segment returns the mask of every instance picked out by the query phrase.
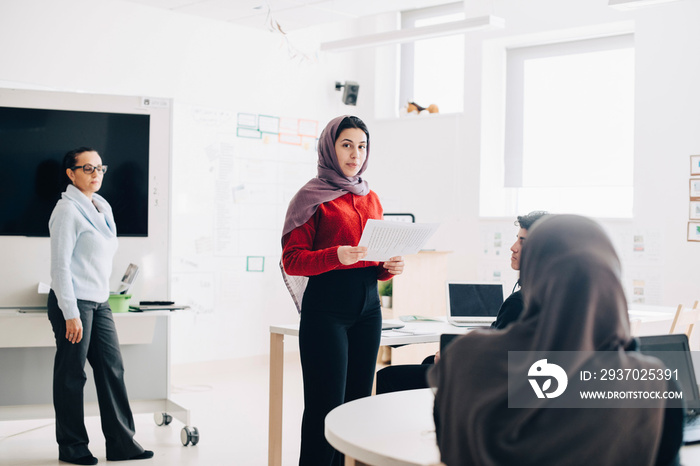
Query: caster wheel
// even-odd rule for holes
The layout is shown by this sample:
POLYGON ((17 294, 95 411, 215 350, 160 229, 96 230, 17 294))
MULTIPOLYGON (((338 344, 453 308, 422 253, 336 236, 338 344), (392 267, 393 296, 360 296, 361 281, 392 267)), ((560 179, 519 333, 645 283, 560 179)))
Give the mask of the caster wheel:
POLYGON ((172 422, 172 416, 166 413, 154 413, 154 420, 155 424, 159 426, 168 425, 172 422))
POLYGON ((194 447, 199 441, 199 433, 197 427, 188 428, 190 427, 186 426, 181 430, 181 441, 184 446, 188 446, 190 444, 194 447))

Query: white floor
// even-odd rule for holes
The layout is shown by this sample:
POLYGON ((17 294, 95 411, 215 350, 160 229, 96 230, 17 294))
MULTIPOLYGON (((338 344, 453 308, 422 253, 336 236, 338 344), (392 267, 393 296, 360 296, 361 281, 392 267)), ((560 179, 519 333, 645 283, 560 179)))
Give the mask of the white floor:
MULTIPOLYGON (((190 409, 191 423, 200 431, 200 444, 184 447, 179 439, 183 424, 175 419, 170 425, 159 427, 155 425, 152 414, 135 414, 136 438, 144 447, 155 452, 154 459, 128 462, 108 462, 115 465, 168 466, 175 465, 192 466, 196 465, 217 466, 267 466, 268 404, 268 357, 258 357, 245 360, 211 362, 173 367, 172 384, 172 400, 190 409)), ((58 462, 54 433, 54 423, 52 419, 0 422, 0 466, 55 466, 67 464, 58 462)), ((301 415, 303 410, 301 372, 298 353, 285 353, 284 379, 283 466, 298 465, 301 415)), ((104 441, 100 428, 98 417, 88 417, 85 422, 91 439, 90 448, 101 464, 106 464, 104 441)), ((682 449, 682 463, 687 466, 700 463, 700 446, 682 449)))
MULTIPOLYGON (((128 462, 110 462, 110 464, 138 464, 144 466, 185 465, 237 465, 248 466, 267 465, 268 431, 268 357, 258 357, 245 360, 211 362, 173 367, 171 399, 190 410, 191 424, 200 431, 199 445, 184 447, 179 436, 184 424, 174 419, 170 425, 159 427, 155 425, 152 414, 135 414, 136 438, 144 447, 155 452, 154 459, 128 462)), ((0 466, 51 466, 65 464, 58 461, 54 432, 54 423, 52 419, 0 422, 0 466)), ((285 357, 284 386, 283 465, 298 465, 300 435, 299 431, 303 407, 301 371, 297 353, 287 353, 285 357)), ((98 417, 88 417, 86 424, 91 441, 89 447, 100 463, 106 463, 104 442, 98 417)))

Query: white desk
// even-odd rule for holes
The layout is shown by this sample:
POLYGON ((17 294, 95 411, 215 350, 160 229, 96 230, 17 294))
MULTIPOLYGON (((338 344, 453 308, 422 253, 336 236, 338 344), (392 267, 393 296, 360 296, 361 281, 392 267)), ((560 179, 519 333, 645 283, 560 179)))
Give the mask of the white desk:
MULTIPOLYGON (((346 466, 363 464, 375 466, 433 466, 442 464, 436 442, 433 412, 434 395, 430 389, 422 389, 391 393, 364 398, 347 403, 336 408, 329 413, 325 421, 325 436, 332 446, 346 455, 346 466)), ((681 447, 681 464, 692 465, 700 464, 700 444, 681 447)))
POLYGON ((669 332, 676 310, 675 308, 664 306, 656 306, 633 304, 628 311, 633 336, 640 336, 664 334, 669 332))
MULTIPOLYGON (((52 385, 53 363, 55 352, 55 339, 46 311, 25 313, 14 310, 0 310, 0 393, 0 420, 34 419, 53 418, 52 385)), ((151 311, 146 313, 113 313, 125 367, 125 380, 130 399, 130 405, 133 413, 167 413, 189 426, 190 414, 188 410, 170 400, 170 311, 151 311)), ((87 365, 88 382, 85 387, 85 415, 99 415, 91 368, 87 365)))
MULTIPOLYGON (((283 392, 284 342, 284 336, 298 337, 299 331, 299 324, 289 325, 270 326, 270 356, 269 403, 268 462, 270 466, 281 466, 282 442, 283 392)), ((408 331, 415 330, 417 334, 400 334, 396 336, 388 336, 384 331, 379 346, 388 346, 439 342, 441 333, 466 333, 467 329, 453 326, 443 321, 439 322, 417 322, 409 323, 401 330, 408 331)))
MULTIPOLYGON (((298 337, 299 324, 270 326, 270 352, 269 407, 268 466, 281 466, 282 444, 283 389, 284 336, 298 337)), ((439 322, 421 322, 407 323, 404 329, 430 332, 430 334, 421 334, 392 337, 382 336, 380 346, 388 346, 439 342, 441 333, 466 333, 468 329, 452 326, 443 320, 439 322)), ((637 306, 634 311, 630 311, 630 317, 640 322, 642 327, 638 329, 642 335, 667 333, 673 316, 673 308, 642 306, 637 306)))

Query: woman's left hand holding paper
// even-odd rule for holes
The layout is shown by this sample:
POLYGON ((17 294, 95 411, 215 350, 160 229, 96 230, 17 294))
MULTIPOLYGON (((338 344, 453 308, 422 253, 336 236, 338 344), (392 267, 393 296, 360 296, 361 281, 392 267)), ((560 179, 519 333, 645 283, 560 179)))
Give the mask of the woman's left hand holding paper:
POLYGON ((395 275, 399 275, 403 272, 404 266, 404 261, 402 256, 396 256, 389 259, 389 261, 384 262, 384 268, 392 274, 395 275))

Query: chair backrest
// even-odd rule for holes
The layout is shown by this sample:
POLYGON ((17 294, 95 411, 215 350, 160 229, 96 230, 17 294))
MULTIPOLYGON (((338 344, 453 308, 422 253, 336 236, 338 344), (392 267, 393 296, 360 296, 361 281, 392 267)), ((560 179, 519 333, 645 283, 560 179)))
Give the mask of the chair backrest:
POLYGON ((698 306, 699 302, 696 300, 692 308, 684 308, 683 305, 679 305, 676 312, 669 332, 670 334, 679 333, 683 333, 687 335, 689 339, 697 321, 700 319, 700 309, 698 306))

